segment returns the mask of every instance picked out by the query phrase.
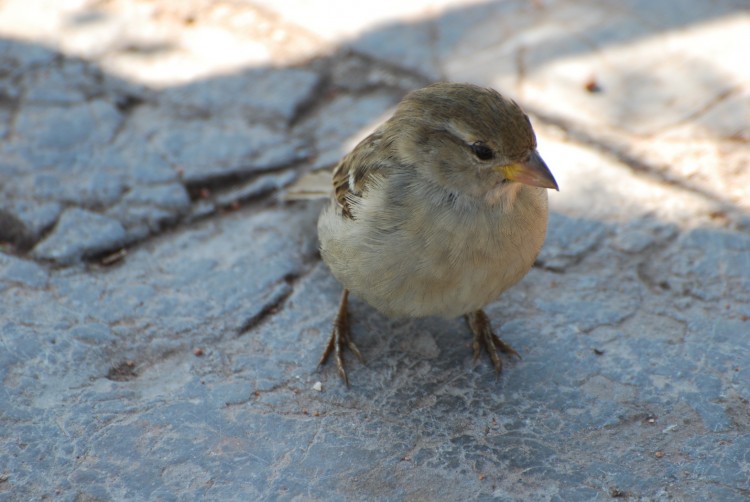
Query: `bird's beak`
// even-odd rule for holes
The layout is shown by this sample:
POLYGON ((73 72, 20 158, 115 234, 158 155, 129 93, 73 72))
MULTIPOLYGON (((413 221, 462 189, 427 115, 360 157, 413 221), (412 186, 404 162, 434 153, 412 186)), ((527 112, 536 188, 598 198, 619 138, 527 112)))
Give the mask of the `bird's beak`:
POLYGON ((535 150, 532 150, 527 160, 517 163, 497 167, 496 169, 504 174, 506 179, 522 183, 528 185, 559 190, 558 185, 551 172, 543 160, 535 150))

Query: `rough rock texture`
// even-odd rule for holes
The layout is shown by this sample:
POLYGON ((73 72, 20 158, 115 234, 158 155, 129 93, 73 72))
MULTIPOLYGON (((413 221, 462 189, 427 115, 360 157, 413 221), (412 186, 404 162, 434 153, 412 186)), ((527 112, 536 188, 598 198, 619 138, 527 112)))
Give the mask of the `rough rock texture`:
POLYGON ((0 500, 610 500, 740 500, 750 496, 750 168, 748 126, 750 86, 746 50, 750 19, 746 1, 434 1, 358 3, 284 1, 117 0, 108 2, 6 1, 0 7, 0 500), (348 355, 351 388, 344 387, 332 366, 316 370, 341 290, 318 257, 315 223, 322 202, 283 202, 283 192, 300 174, 331 165, 388 114, 403 94, 439 78, 496 86, 529 110, 543 155, 562 188, 550 196, 552 211, 547 241, 530 275, 486 309, 498 333, 524 357, 507 363, 499 379, 486 359, 472 367, 469 331, 462 319, 388 320, 354 297, 351 303, 352 329, 367 365, 348 355))

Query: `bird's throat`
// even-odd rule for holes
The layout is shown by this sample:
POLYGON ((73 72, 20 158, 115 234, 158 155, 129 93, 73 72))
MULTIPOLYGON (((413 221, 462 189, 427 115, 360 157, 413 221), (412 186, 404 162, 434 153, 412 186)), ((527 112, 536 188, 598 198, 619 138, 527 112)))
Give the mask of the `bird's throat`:
POLYGON ((514 205, 518 192, 522 187, 521 183, 509 182, 501 183, 486 192, 484 198, 484 202, 491 207, 501 207, 504 212, 510 211, 514 205))

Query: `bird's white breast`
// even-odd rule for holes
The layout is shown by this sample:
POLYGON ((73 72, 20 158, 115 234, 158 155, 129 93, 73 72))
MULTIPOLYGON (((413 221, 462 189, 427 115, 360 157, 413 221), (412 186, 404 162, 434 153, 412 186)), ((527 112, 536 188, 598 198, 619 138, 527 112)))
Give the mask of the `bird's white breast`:
POLYGON ((318 225, 322 256, 334 275, 347 289, 387 315, 394 317, 412 317, 431 316, 454 317, 480 309, 522 278, 530 269, 544 241, 547 219, 547 195, 544 189, 514 184, 512 197, 492 202, 449 197, 433 188, 405 184, 404 180, 380 179, 376 188, 368 190, 353 208, 354 219, 344 218, 334 202, 322 212, 318 225))

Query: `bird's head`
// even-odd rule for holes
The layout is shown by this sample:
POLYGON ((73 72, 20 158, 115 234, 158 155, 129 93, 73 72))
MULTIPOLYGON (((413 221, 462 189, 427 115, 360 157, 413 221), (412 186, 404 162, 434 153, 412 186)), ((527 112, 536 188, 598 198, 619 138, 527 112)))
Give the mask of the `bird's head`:
POLYGON ((402 100, 391 120, 397 127, 388 128, 399 132, 391 140, 400 159, 449 190, 483 198, 490 192, 518 190, 520 184, 537 187, 558 189, 557 182, 537 151, 536 138, 528 117, 516 103, 493 90, 469 84, 438 83, 410 93, 402 100))

